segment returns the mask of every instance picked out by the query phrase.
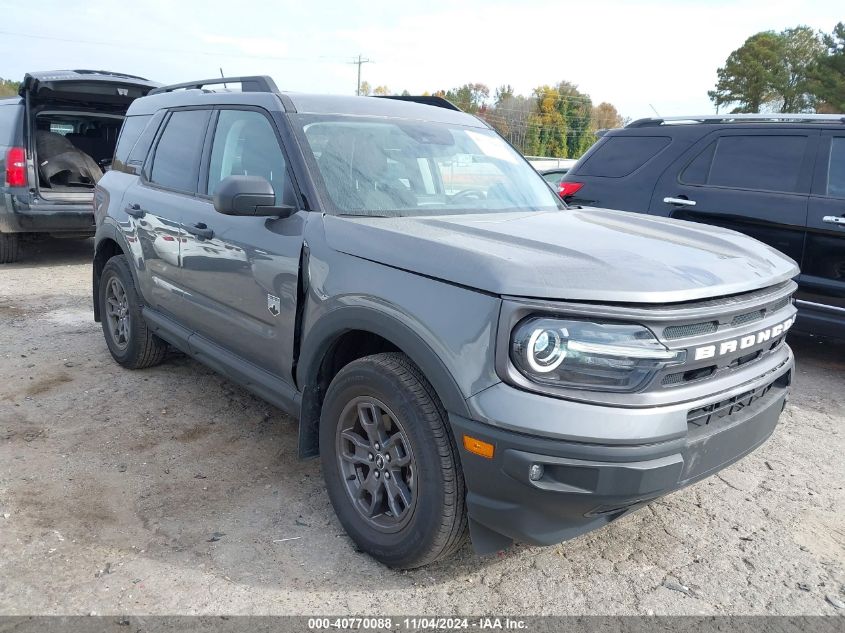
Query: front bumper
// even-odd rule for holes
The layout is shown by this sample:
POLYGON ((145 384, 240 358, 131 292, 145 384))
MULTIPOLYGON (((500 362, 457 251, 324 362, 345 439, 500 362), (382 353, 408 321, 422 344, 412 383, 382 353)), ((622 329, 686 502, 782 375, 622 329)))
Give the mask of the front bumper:
MULTIPOLYGON (((471 533, 475 549, 481 553, 499 550, 516 541, 537 545, 551 545, 605 525, 655 499, 704 478, 742 458, 763 443, 772 433, 786 402, 794 363, 791 352, 785 345, 786 359, 775 369, 727 393, 673 407, 655 407, 647 410, 591 406, 594 419, 606 418, 628 427, 610 435, 604 443, 592 435, 580 441, 523 434, 502 426, 449 415, 459 447, 466 484, 471 533), (464 434, 496 446, 492 460, 468 452, 463 446, 464 434), (668 433, 667 419, 674 419, 683 414, 684 433, 668 433), (543 476, 532 482, 528 471, 534 463, 543 467, 543 476), (653 433, 634 438, 632 423, 653 433)), ((529 394, 535 406, 524 411, 525 416, 545 415, 559 421, 562 427, 578 423, 566 418, 584 410, 567 401, 529 394)), ((504 385, 515 394, 525 393, 504 385)))

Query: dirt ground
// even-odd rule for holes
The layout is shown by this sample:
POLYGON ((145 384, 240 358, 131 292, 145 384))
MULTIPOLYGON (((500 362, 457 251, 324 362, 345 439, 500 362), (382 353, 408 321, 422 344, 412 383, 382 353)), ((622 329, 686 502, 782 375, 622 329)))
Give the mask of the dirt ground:
POLYGON ((406 573, 390 571, 356 550, 335 518, 323 488, 319 463, 296 461, 296 424, 277 410, 195 362, 175 354, 160 367, 139 372, 124 371, 109 357, 99 325, 92 321, 90 290, 91 242, 50 241, 28 251, 25 261, 0 268, 0 614, 486 614, 843 614, 845 588, 845 344, 806 338, 791 340, 799 362, 792 398, 772 439, 752 455, 717 476, 668 497, 597 532, 551 548, 517 547, 493 557, 477 558, 467 545, 454 560, 406 573))

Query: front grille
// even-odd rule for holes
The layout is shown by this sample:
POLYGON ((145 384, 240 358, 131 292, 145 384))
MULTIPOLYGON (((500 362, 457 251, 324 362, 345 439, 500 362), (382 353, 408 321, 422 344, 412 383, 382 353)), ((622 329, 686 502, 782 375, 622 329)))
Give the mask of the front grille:
POLYGON ((767 310, 761 309, 755 311, 735 316, 731 323, 731 327, 737 327, 757 321, 762 320, 767 310))
POLYGON ((713 333, 717 331, 718 327, 718 321, 703 322, 685 325, 675 326, 670 326, 664 329, 663 334, 665 338, 671 340, 713 333))
POLYGON ((688 430, 691 436, 717 425, 729 424, 735 416, 744 410, 762 403, 763 399, 770 394, 773 390, 782 389, 788 386, 789 380, 789 372, 771 383, 726 399, 705 406, 690 410, 687 415, 688 430))

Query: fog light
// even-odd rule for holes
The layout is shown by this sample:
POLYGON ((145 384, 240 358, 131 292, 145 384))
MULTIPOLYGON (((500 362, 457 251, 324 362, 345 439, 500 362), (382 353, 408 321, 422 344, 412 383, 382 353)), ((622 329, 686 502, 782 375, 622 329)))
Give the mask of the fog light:
POLYGON ((538 481, 543 478, 544 472, 544 467, 539 464, 532 464, 529 469, 529 479, 532 481, 538 481))

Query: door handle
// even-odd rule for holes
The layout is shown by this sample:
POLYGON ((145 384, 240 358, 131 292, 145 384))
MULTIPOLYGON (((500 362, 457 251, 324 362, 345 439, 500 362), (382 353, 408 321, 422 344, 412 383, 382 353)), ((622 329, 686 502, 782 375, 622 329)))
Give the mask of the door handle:
POLYGON ((198 223, 193 225, 187 225, 183 224, 182 228, 189 233, 198 237, 205 239, 212 239, 215 232, 204 223, 198 223))
POLYGON ((140 218, 144 217, 145 213, 139 204, 130 204, 125 207, 125 212, 129 215, 136 218, 140 218))
POLYGON ((680 206, 695 206, 696 204, 695 200, 690 200, 686 198, 674 197, 665 197, 663 200, 664 203, 680 206))
POLYGON ((845 216, 823 216, 823 222, 828 223, 834 224, 845 225, 845 216))

